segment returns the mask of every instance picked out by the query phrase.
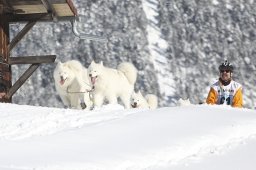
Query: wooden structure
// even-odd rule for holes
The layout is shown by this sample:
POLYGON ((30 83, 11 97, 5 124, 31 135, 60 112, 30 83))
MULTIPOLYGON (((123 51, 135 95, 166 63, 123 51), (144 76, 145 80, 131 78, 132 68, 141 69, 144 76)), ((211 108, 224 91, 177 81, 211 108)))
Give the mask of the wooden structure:
POLYGON ((37 22, 66 21, 70 21, 76 17, 77 13, 75 8, 71 0, 0 0, 0 93, 3 95, 0 95, 0 102, 11 102, 13 95, 42 63, 51 63, 55 61, 56 57, 55 55, 35 56, 31 56, 11 57, 10 54, 11 51, 15 46, 37 22), (18 80, 12 85, 12 80, 11 65, 15 64, 31 64, 30 66, 18 80), (10 23, 14 23, 17 22, 23 22, 27 23, 21 31, 10 41, 9 31, 9 27, 10 23))

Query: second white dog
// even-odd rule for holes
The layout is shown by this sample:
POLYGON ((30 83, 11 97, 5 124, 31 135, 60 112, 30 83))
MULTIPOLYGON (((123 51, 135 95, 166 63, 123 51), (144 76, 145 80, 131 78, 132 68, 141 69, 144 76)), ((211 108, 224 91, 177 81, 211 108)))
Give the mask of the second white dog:
POLYGON ((120 64, 117 69, 108 68, 103 65, 103 62, 97 63, 96 64, 93 60, 92 62, 88 68, 88 74, 91 81, 91 83, 94 88, 93 93, 93 97, 94 105, 97 107, 101 107, 106 98, 110 105, 111 104, 117 104, 117 98, 120 97, 125 107, 126 108, 130 108, 130 98, 132 93, 134 89, 134 85, 136 81, 137 77, 137 70, 131 63, 125 62, 120 64))
POLYGON ((147 94, 144 98, 140 91, 136 93, 136 92, 133 93, 131 99, 131 106, 134 108, 141 108, 156 109, 158 105, 158 99, 156 95, 151 94, 147 94))

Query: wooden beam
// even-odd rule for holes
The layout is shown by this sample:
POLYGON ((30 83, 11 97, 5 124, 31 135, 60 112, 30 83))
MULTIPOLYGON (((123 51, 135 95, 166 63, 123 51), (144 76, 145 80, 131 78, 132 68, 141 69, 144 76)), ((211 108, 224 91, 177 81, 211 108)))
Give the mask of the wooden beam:
POLYGON ((57 15, 55 9, 53 8, 53 4, 47 0, 41 0, 45 8, 47 9, 48 13, 50 13, 55 21, 57 21, 57 15))
MULTIPOLYGON (((9 15, 8 18, 10 22, 26 22, 30 21, 45 22, 53 21, 54 20, 52 16, 51 15, 47 13, 42 13, 44 14, 25 14, 13 15, 9 15)), ((60 16, 62 17, 58 17, 58 21, 70 21, 75 18, 73 17, 75 16, 60 16)))
POLYGON ((52 13, 54 10, 52 4, 53 3, 51 3, 47 0, 41 0, 41 1, 46 9, 47 9, 48 12, 52 13))
POLYGON ((31 21, 31 17, 36 18, 38 21, 38 15, 42 14, 47 14, 47 17, 44 16, 42 20, 44 20, 51 21, 62 20, 60 21, 68 20, 72 20, 76 15, 77 17, 77 10, 74 5, 72 1, 73 0, 1 0, 0 9, 0 13, 5 14, 7 14, 9 18, 11 18, 10 22, 22 22, 27 21, 25 22, 31 21), (23 20, 19 20, 18 18, 23 18, 21 19, 23 20), (32 16, 36 14, 36 17, 32 16), (27 18, 23 19, 25 17, 27 18))
POLYGON ((9 1, 7 0, 1 0, 3 1, 3 5, 9 8, 13 8, 12 7, 9 1))
POLYGON ((9 57, 8 45, 9 43, 9 25, 6 15, 0 15, 0 55, 1 53, 0 60, 0 83, 1 87, 4 87, 4 92, 1 93, 5 94, 0 98, 0 102, 11 102, 11 98, 7 99, 5 96, 7 92, 11 86, 12 82, 11 67, 7 62, 9 57))
POLYGON ((76 17, 78 14, 77 9, 75 7, 72 1, 70 0, 66 0, 66 4, 67 3, 74 14, 76 17))
POLYGON ((11 0, 10 4, 13 5, 30 5, 28 4, 33 5, 41 4, 41 0, 11 0))
POLYGON ((43 4, 36 4, 32 5, 14 5, 13 8, 15 12, 16 10, 15 14, 30 14, 43 13, 47 13, 47 9, 45 8, 43 4))
POLYGON ((8 63, 8 64, 12 65, 17 64, 32 64, 49 63, 53 63, 55 60, 56 59, 56 55, 48 55, 44 56, 30 56, 14 57, 10 57, 8 63))
POLYGON ((0 5, 0 15, 3 15, 4 11, 4 7, 1 3, 0 5))
MULTIPOLYGON (((59 17, 58 13, 65 13, 65 11, 67 12, 67 16, 71 16, 69 15, 76 16, 77 14, 77 9, 75 8, 73 3, 72 0, 38 0, 28 1, 12 0, 11 3, 10 7, 12 7, 13 11, 16 11, 16 14, 32 14, 43 13, 47 13, 51 14, 55 18, 59 17)), ((3 5, 6 6, 8 5, 3 5)))
MULTIPOLYGON (((38 4, 42 4, 41 0, 11 0, 10 4, 13 5, 27 5, 32 4, 30 5, 38 4)), ((47 0, 53 4, 57 4, 56 3, 60 4, 67 3, 66 1, 68 0, 49 0, 51 1, 47 0)), ((8 0, 4 0, 6 1, 8 0)))
POLYGON ((10 52, 16 45, 25 35, 36 23, 36 21, 31 21, 29 22, 25 25, 25 26, 16 36, 16 38, 15 36, 9 45, 8 44, 8 48, 9 54, 10 52))
POLYGON ((68 16, 75 16, 74 12, 73 11, 69 6, 68 4, 53 4, 53 8, 55 9, 56 13, 56 14, 59 18, 65 16, 63 17, 68 16))
POLYGON ((7 57, 8 59, 9 54, 8 50, 7 50, 9 42, 9 25, 8 21, 5 17, 5 15, 0 15, 0 53, 2 57, 2 61, 8 62, 7 61, 7 57))
POLYGON ((7 99, 10 99, 13 95, 25 82, 33 73, 40 65, 41 64, 32 64, 23 74, 15 83, 9 90, 6 96, 7 99))
POLYGON ((14 11, 13 7, 12 6, 9 1, 10 0, 2 0, 2 4, 0 4, 0 8, 1 8, 2 5, 2 10, 0 9, 0 13, 4 14, 5 13, 13 13, 14 11))

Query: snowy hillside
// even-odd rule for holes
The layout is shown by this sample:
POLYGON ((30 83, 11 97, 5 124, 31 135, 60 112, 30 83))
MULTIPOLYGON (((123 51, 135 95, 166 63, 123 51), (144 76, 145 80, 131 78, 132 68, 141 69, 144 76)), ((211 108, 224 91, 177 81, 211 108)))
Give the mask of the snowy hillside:
POLYGON ((5 104, 0 104, 0 170, 83 170, 87 169, 92 170, 165 170, 169 169, 182 170, 196 170, 200 169, 215 170, 230 170, 239 169, 254 170, 256 158, 256 114, 254 110, 240 109, 220 106, 194 105, 183 107, 167 107, 154 110, 141 110, 137 109, 125 110, 120 105, 108 105, 90 112, 76 110, 29 106, 25 105, 5 104))
MULTIPOLYGON (((80 60, 86 68, 92 60, 103 61, 106 66, 115 67, 122 61, 128 61, 133 63, 139 71, 135 90, 141 90, 144 94, 151 93, 158 95, 160 106, 175 106, 176 101, 180 98, 188 98, 195 104, 205 101, 209 87, 218 77, 218 65, 225 59, 229 59, 235 65, 234 79, 242 84, 244 88, 245 108, 255 108, 256 94, 255 79, 253 75, 256 69, 256 32, 255 27, 256 1, 234 0, 211 0, 207 1, 185 0, 160 0, 112 0, 108 1, 102 0, 73 0, 80 16, 79 30, 86 33, 106 37, 108 42, 92 41, 76 38, 72 32, 71 22, 59 23, 37 23, 21 42, 17 46, 11 54, 13 56, 41 55, 56 54, 59 61, 66 61, 72 59, 80 60)), ((54 87, 52 74, 56 64, 42 65, 17 93, 13 97, 13 103, 54 107, 64 107, 54 87)), ((28 66, 16 66, 12 66, 14 83, 28 66)), ((12 38, 25 24, 12 24, 10 30, 12 38)))

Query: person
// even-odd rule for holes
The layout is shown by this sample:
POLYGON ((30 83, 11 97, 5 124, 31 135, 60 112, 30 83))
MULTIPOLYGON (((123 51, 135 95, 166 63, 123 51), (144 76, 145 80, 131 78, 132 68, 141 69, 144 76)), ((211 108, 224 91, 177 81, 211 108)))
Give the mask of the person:
POLYGON ((214 83, 211 87, 207 97, 206 102, 208 104, 228 105, 230 105, 233 107, 237 107, 242 108, 243 106, 243 100, 242 85, 232 79, 232 76, 234 68, 232 64, 230 64, 226 59, 219 67, 220 76, 218 81, 214 83))

